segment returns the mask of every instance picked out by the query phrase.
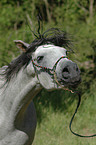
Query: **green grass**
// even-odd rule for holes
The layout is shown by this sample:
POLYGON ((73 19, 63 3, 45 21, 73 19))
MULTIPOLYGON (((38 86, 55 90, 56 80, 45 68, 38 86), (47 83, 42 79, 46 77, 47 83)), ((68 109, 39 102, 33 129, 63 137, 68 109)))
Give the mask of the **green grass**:
MULTIPOLYGON (((96 137, 94 138, 83 138, 77 137, 72 134, 69 129, 69 123, 73 113, 76 107, 77 103, 77 99, 76 95, 72 94, 68 92, 62 91, 57 92, 59 91, 49 92, 43 91, 35 98, 35 102, 37 113, 38 123, 35 137, 34 144, 35 145, 96 145, 96 137), (40 96, 41 94, 41 98, 40 96)), ((96 91, 90 92, 90 93, 87 90, 86 92, 82 97, 82 102, 75 119, 72 125, 72 129, 76 132, 84 135, 88 135, 96 133, 96 91)), ((93 85, 94 87, 96 86, 94 85, 93 85)))

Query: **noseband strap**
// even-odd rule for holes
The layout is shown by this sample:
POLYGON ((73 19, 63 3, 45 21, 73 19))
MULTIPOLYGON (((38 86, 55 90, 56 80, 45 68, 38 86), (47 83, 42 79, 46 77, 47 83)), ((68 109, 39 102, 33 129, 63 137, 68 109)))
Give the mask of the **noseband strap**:
POLYGON ((53 73, 56 69, 56 67, 59 61, 64 58, 68 58, 64 56, 63 56, 59 58, 56 62, 52 69, 46 67, 40 66, 42 65, 38 65, 33 61, 35 60, 32 60, 33 66, 36 67, 40 68, 47 72, 50 72, 48 71, 52 72, 53 70, 53 73))

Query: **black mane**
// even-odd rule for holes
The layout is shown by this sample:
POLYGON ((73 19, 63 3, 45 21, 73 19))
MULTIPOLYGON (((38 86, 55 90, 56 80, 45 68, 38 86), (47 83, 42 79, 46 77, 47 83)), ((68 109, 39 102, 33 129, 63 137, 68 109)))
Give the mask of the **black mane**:
POLYGON ((37 35, 37 37, 29 46, 29 50, 27 51, 32 52, 33 52, 35 48, 41 45, 46 44, 50 44, 48 43, 53 44, 56 46, 65 47, 66 48, 70 48, 71 50, 70 45, 71 44, 70 40, 69 40, 66 32, 59 30, 61 29, 56 28, 53 28, 49 29, 42 34, 42 36, 40 33, 38 37, 37 35))
POLYGON ((10 63, 2 75, 4 75, 5 79, 6 77, 6 82, 9 82, 14 75, 16 75, 22 67, 26 67, 32 59, 31 56, 32 52, 34 52, 38 46, 46 44, 52 44, 56 46, 65 47, 65 48, 70 50, 72 51, 70 47, 71 42, 70 41, 67 36, 67 33, 57 28, 53 28, 49 29, 42 34, 38 33, 38 36, 36 35, 35 34, 36 38, 29 46, 27 50, 27 52, 23 53, 17 58, 10 63))

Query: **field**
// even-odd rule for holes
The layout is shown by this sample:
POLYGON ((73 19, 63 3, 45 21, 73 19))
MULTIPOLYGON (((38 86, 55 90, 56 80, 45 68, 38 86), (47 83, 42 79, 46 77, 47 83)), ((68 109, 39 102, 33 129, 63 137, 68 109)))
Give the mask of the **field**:
MULTIPOLYGON (((37 114, 38 123, 37 127, 36 134, 34 142, 34 145, 95 145, 96 143, 96 137, 92 138, 82 138, 75 136, 70 132, 69 127, 69 123, 71 119, 73 113, 76 107, 78 98, 77 96, 68 92, 62 91, 56 92, 58 91, 50 92, 42 91, 35 99, 37 114), (43 95, 41 99, 39 95, 43 95)), ((75 119, 74 120, 72 125, 72 129, 77 133, 84 135, 96 134, 96 92, 93 92, 89 94, 85 92, 85 93, 82 97, 82 101, 79 109, 75 119)))

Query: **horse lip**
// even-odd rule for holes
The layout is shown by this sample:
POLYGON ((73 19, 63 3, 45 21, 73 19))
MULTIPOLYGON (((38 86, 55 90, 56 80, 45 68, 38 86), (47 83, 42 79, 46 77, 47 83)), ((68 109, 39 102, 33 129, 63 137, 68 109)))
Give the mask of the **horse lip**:
POLYGON ((59 81, 61 85, 66 87, 77 88, 77 87, 81 82, 81 78, 77 81, 73 82, 69 82, 62 80, 59 81))
POLYGON ((77 82, 70 84, 69 87, 73 89, 77 88, 78 86, 81 82, 82 81, 77 81, 77 82))

